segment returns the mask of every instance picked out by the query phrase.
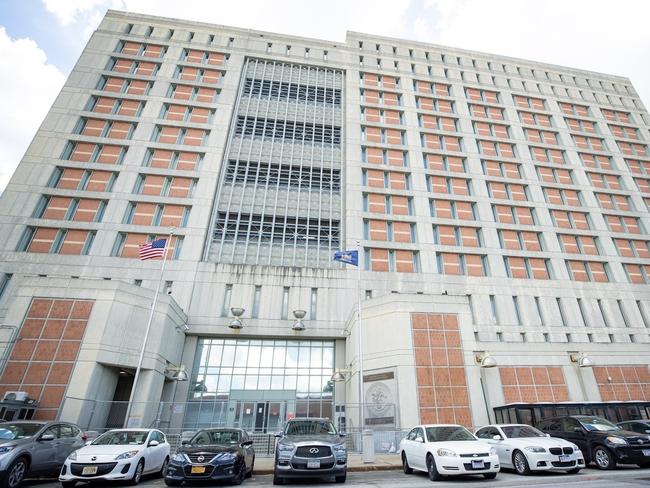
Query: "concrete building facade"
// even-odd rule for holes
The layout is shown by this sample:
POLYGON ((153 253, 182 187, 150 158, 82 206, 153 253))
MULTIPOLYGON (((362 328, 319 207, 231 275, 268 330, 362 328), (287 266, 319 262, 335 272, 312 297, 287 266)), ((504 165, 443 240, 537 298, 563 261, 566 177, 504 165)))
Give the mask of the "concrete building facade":
MULTIPOLYGON (((24 392, 38 403, 37 418, 64 418, 95 429, 122 424, 161 262, 138 260, 138 244, 173 233, 165 275, 129 424, 149 425, 162 418, 170 429, 223 424, 270 432, 294 415, 332 416, 351 429, 359 428, 359 348, 363 357, 364 424, 375 428, 401 429, 419 422, 456 422, 475 427, 495 418, 493 408, 515 403, 650 402, 650 187, 649 116, 629 79, 471 51, 349 32, 344 44, 110 10, 94 33, 0 199, 1 315, 5 345, 0 383, 2 392, 24 392), (336 250, 359 248, 361 272, 331 260, 336 250), (188 383, 171 382, 169 372, 184 364, 190 374, 188 383), (232 308, 243 308, 242 329, 231 329, 232 308), (488 353, 498 365, 487 370, 479 365, 488 353), (590 369, 577 367, 584 355, 595 363, 590 369), (333 383, 329 379, 339 369, 346 381, 333 383), (304 331, 292 327, 303 314, 304 331)), ((646 407, 635 407, 638 415, 650 416, 646 407)))

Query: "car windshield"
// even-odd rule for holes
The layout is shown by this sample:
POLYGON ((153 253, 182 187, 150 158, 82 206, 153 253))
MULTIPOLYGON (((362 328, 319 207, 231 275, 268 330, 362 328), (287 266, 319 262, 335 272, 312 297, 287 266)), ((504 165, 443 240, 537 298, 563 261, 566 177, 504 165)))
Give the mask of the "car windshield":
POLYGON ((446 426, 442 427, 427 427, 426 430, 427 439, 431 442, 458 441, 473 441, 477 439, 465 428, 461 426, 446 426))
POLYGON ((100 436, 91 443, 94 445, 141 445, 145 443, 148 435, 148 431, 110 431, 100 436))
POLYGON ((613 431, 620 430, 620 428, 614 424, 602 418, 596 417, 583 417, 578 420, 588 431, 613 431))
POLYGON ((535 428, 527 425, 516 425, 512 426, 506 426, 500 427, 507 438, 515 438, 538 437, 545 437, 546 435, 542 432, 535 428))
POLYGON ((10 440, 28 438, 33 436, 46 424, 36 423, 18 423, 14 424, 10 423, 0 424, 0 439, 5 440, 10 440))
POLYGON ((201 430, 190 440, 190 444, 195 445, 231 445, 240 443, 241 439, 240 432, 229 430, 201 430))
POLYGON ((314 420, 310 420, 308 421, 291 421, 287 424, 285 432, 286 435, 336 435, 336 429, 330 421, 314 420))

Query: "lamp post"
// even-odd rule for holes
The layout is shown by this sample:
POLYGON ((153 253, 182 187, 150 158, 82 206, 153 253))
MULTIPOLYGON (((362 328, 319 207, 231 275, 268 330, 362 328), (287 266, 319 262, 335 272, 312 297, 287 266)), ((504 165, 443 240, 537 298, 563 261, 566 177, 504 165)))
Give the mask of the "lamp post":
POLYGON ((481 387, 482 394, 487 415, 488 419, 488 422, 492 422, 492 417, 490 411, 487 393, 486 394, 484 370, 496 367, 498 363, 495 358, 485 351, 480 351, 475 353, 475 362, 479 367, 479 379, 481 387))
POLYGON ((594 366, 595 362, 588 356, 581 352, 570 352, 569 355, 570 361, 576 366, 577 370, 577 376, 580 386, 584 401, 588 400, 587 390, 585 386, 584 381, 582 374, 582 368, 590 368, 594 366))

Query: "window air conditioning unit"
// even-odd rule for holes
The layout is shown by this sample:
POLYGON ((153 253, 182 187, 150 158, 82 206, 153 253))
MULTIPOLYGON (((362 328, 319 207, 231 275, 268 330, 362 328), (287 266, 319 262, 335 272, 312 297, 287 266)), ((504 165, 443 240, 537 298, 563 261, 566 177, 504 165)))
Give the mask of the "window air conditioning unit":
POLYGON ((27 402, 29 399, 27 392, 19 391, 8 391, 4 394, 3 401, 6 401, 27 402))

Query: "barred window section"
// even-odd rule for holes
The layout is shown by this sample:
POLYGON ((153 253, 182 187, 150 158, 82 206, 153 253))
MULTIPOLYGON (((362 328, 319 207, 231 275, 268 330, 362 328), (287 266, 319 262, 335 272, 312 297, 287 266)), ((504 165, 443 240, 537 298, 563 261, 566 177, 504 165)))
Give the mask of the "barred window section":
POLYGON ((222 240, 226 242, 244 243, 252 240, 266 242, 289 244, 297 241, 324 245, 335 249, 339 244, 339 221, 278 215, 261 215, 225 212, 219 212, 214 233, 214 240, 222 240))
POLYGON ((302 166, 280 164, 230 159, 226 168, 225 181, 232 184, 264 184, 270 187, 293 188, 300 188, 314 190, 323 190, 340 191, 340 170, 331 168, 302 166))
POLYGON ((328 104, 341 105, 341 90, 327 87, 317 86, 310 86, 299 84, 268 80, 246 78, 244 85, 244 95, 267 98, 288 100, 306 103, 324 103, 328 104))
POLYGON ((241 136, 265 137, 279 139, 289 139, 299 141, 326 144, 340 145, 341 141, 341 127, 314 123, 309 124, 301 122, 285 120, 262 119, 239 116, 237 120, 235 134, 241 136))

